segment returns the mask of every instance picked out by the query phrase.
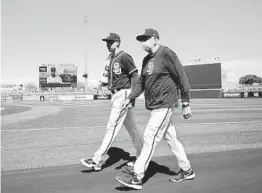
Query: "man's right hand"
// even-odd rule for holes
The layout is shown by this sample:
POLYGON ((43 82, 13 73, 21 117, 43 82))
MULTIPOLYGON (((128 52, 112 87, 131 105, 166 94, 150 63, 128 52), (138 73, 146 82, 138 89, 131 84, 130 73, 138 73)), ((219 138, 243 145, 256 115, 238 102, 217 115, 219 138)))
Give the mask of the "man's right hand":
POLYGON ((109 84, 105 83, 104 82, 100 80, 98 83, 98 87, 104 87, 108 85, 109 84))
POLYGON ((98 88, 102 86, 102 81, 100 80, 97 85, 98 88))

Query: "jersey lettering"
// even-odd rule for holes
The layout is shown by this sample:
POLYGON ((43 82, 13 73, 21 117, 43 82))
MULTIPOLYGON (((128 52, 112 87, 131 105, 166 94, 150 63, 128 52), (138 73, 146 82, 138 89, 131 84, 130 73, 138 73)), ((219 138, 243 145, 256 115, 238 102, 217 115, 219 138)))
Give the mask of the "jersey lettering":
POLYGON ((114 63, 113 66, 113 70, 115 74, 121 74, 122 71, 120 66, 119 63, 114 63))
POLYGON ((149 62, 147 69, 147 73, 150 74, 154 73, 153 72, 154 66, 153 62, 149 62))

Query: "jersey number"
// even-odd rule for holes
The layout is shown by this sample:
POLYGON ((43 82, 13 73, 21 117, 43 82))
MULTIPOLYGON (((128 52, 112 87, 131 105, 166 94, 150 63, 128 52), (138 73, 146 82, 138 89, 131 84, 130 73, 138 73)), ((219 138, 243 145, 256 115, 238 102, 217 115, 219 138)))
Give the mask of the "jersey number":
POLYGON ((121 68, 119 64, 120 63, 114 63, 113 68, 114 73, 117 74, 121 74, 121 68))

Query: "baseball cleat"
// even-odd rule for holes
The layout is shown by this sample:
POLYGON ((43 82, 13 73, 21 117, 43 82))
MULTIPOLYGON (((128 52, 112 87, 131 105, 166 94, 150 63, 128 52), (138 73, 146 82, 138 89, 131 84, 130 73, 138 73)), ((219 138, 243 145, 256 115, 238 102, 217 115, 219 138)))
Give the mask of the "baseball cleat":
POLYGON ((141 190, 142 188, 142 180, 138 179, 136 175, 134 174, 136 173, 132 173, 132 174, 124 176, 124 177, 121 176, 117 176, 116 179, 118 182, 127 187, 132 188, 137 190, 141 190))
POLYGON ((181 169, 179 173, 173 176, 171 176, 169 180, 173 182, 181 182, 185 180, 193 180, 195 177, 195 173, 194 173, 192 168, 188 169, 190 170, 185 171, 181 169))
POLYGON ((84 160, 86 159, 81 159, 80 161, 85 167, 92 168, 96 171, 100 171, 102 169, 101 165, 96 164, 92 159, 88 159, 84 160))

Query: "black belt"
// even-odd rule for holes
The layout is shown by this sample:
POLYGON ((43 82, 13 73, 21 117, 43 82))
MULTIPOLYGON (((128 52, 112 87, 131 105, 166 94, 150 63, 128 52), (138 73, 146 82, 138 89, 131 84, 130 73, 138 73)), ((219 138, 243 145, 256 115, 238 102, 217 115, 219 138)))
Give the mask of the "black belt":
POLYGON ((114 94, 119 91, 123 89, 130 89, 128 88, 115 88, 117 89, 110 90, 112 94, 114 94))

